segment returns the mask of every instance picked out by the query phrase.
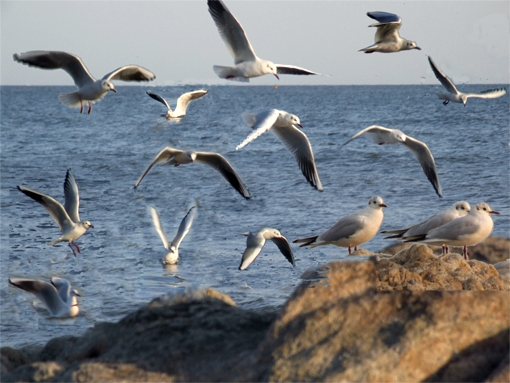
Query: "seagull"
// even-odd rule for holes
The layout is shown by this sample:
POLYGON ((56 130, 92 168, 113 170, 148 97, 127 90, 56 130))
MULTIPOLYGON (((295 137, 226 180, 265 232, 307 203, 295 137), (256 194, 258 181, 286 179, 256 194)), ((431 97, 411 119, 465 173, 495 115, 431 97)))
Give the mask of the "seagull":
MULTIPOLYGON (((384 239, 392 239, 405 240, 406 238, 425 234, 431 230, 444 225, 457 218, 465 216, 470 212, 471 208, 468 202, 464 201, 458 201, 447 209, 430 217, 427 219, 404 229, 392 230, 385 230, 380 232, 384 234, 391 234, 384 239)), ((443 253, 448 253, 448 246, 443 245, 443 253)))
POLYGON ((442 198, 442 190, 437 173, 434 159, 431 152, 426 144, 411 137, 406 135, 402 131, 395 129, 390 129, 380 126, 372 125, 362 130, 356 134, 341 146, 341 148, 356 138, 364 134, 375 143, 380 145, 387 144, 402 144, 413 153, 418 160, 426 176, 433 186, 438 196, 442 198))
POLYGON ((468 261, 467 247, 475 245, 485 240, 489 236, 493 229, 493 221, 490 214, 501 214, 491 209, 487 203, 481 202, 476 205, 467 215, 456 219, 442 226, 431 230, 424 234, 409 237, 403 242, 419 242, 427 244, 436 245, 463 246, 463 256, 468 261))
POLYGON ((436 77, 439 81, 446 89, 450 93, 437 93, 438 98, 444 100, 442 104, 447 105, 450 101, 464 104, 465 107, 468 98, 479 98, 490 99, 497 98, 501 97, 507 93, 506 89, 503 88, 499 89, 485 90, 478 94, 476 93, 463 93, 458 91, 452 80, 448 77, 436 66, 434 62, 430 56, 428 56, 428 60, 433 71, 436 77))
POLYGON ((208 0, 209 11, 218 30, 220 35, 234 59, 236 65, 232 67, 214 65, 213 70, 220 78, 237 81, 248 82, 250 77, 256 77, 268 74, 273 74, 279 80, 279 74, 300 75, 320 75, 320 74, 300 67, 288 65, 275 64, 270 61, 261 59, 257 57, 248 39, 242 26, 221 0, 208 0))
POLYGON ((206 90, 195 90, 197 91, 188 92, 181 95, 177 100, 175 111, 172 111, 170 106, 165 99, 158 95, 154 93, 147 91, 147 95, 165 105, 168 110, 166 114, 166 119, 180 118, 186 115, 186 111, 188 106, 190 102, 206 95, 209 92, 206 90))
POLYGON ((348 247, 348 253, 351 254, 351 246, 356 251, 358 246, 372 239, 377 233, 383 220, 384 216, 382 209, 387 207, 382 198, 378 196, 374 196, 369 199, 368 204, 365 208, 343 217, 338 220, 334 225, 324 232, 318 235, 294 240, 293 243, 302 243, 299 247, 307 246, 314 247, 332 244, 338 247, 348 247))
POLYGON ((283 111, 272 109, 259 113, 258 115, 246 113, 242 115, 244 120, 254 131, 240 144, 236 148, 236 150, 240 149, 264 133, 270 130, 282 142, 289 152, 293 154, 303 174, 308 182, 319 191, 323 190, 319 175, 316 167, 311 145, 306 135, 294 125, 302 126, 298 117, 283 111))
POLYGON ((241 234, 247 237, 247 246, 243 254, 239 270, 245 270, 250 266, 259 254, 264 246, 267 239, 271 240, 276 244, 280 251, 291 264, 295 266, 294 257, 289 243, 285 237, 276 229, 266 227, 260 230, 255 234, 248 232, 241 234))
POLYGON ((367 12, 367 16, 379 22, 368 26, 370 27, 378 27, 375 36, 375 43, 365 48, 358 50, 367 53, 379 52, 384 53, 390 53, 414 49, 421 50, 421 48, 417 46, 416 42, 400 37, 399 32, 402 22, 401 18, 398 15, 386 12, 367 12))
POLYGON ((155 79, 155 75, 150 71, 138 65, 130 65, 121 67, 107 74, 100 80, 95 79, 90 73, 82 61, 80 57, 69 53, 58 51, 30 51, 23 53, 13 55, 14 61, 31 66, 46 69, 63 69, 72 77, 78 90, 71 93, 63 93, 58 96, 61 103, 70 107, 80 107, 80 113, 83 113, 83 104, 86 100, 88 104, 88 115, 92 110, 92 104, 100 100, 110 91, 117 92, 111 80, 132 81, 150 81, 155 79))
POLYGON ((220 172, 227 181, 246 199, 250 199, 250 195, 246 187, 229 162, 224 157, 217 153, 211 152, 205 152, 185 151, 169 147, 166 147, 162 150, 161 150, 141 176, 136 182, 134 187, 137 188, 138 186, 154 165, 164 162, 165 164, 172 165, 176 167, 182 164, 188 164, 196 162, 207 165, 220 172))
POLYGON ((63 278, 53 277, 50 284, 42 280, 14 278, 9 279, 9 284, 33 294, 41 301, 49 312, 51 317, 63 318, 66 317, 74 317, 78 315, 79 309, 76 296, 80 296, 76 290, 72 289, 69 281, 63 278))
POLYGON ((79 215, 79 196, 77 183, 70 169, 67 169, 64 185, 65 205, 63 206, 53 198, 37 191, 21 186, 17 186, 18 190, 42 205, 48 212, 53 219, 59 226, 62 236, 48 244, 52 246, 60 242, 67 242, 76 258, 76 251, 81 253, 80 249, 74 241, 81 237, 88 229, 94 227, 89 220, 81 221, 79 215))
POLYGON ((189 210, 186 215, 182 220, 179 227, 178 231, 174 239, 169 243, 167 238, 164 233, 158 214, 155 208, 151 206, 150 211, 154 226, 163 243, 164 247, 168 250, 168 252, 165 257, 160 260, 165 265, 172 265, 177 263, 179 258, 179 254, 178 249, 180 244, 189 231, 194 220, 196 212, 196 207, 192 206, 189 210))

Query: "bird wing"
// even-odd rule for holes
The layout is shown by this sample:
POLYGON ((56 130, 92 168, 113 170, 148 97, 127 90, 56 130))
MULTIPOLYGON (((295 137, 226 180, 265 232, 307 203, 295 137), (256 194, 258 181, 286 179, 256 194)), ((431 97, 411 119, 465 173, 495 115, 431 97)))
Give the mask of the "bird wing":
POLYGON ((196 213, 196 207, 192 206, 189 210, 186 215, 182 220, 179 227, 178 231, 175 237, 172 241, 171 246, 175 247, 177 250, 179 246, 184 237, 186 236, 190 229, 194 220, 196 213))
POLYGON ((216 25, 220 35, 226 45, 236 64, 246 61, 252 61, 256 59, 256 56, 243 28, 221 0, 208 0, 209 13, 210 13, 216 25))
POLYGON ((250 124, 252 118, 250 114, 243 115, 243 119, 251 126, 253 130, 243 142, 236 147, 236 151, 242 148, 255 139, 272 128, 277 119, 279 115, 279 110, 272 109, 263 112, 255 116, 255 120, 253 125, 250 124))
POLYGON ((169 251, 170 251, 170 246, 161 224, 157 211, 154 207, 150 207, 149 209, 150 211, 154 226, 163 243, 164 247, 169 251))
POLYGON ((247 240, 247 247, 243 253, 241 263, 238 269, 240 270, 244 270, 249 267, 260 253, 262 249, 266 242, 264 238, 260 236, 256 236, 251 233, 248 233, 247 240))
POLYGON ((176 108, 175 109, 175 113, 177 116, 182 115, 184 115, 189 104, 192 101, 202 97, 206 95, 209 92, 206 90, 195 90, 197 91, 188 92, 181 95, 177 100, 176 108))
POLYGON ((171 107, 170 106, 165 99, 158 95, 154 93, 147 91, 146 90, 146 94, 155 100, 156 100, 163 104, 167 107, 168 111, 172 111, 171 107))
POLYGON ((295 75, 323 75, 320 73, 316 72, 299 67, 295 66, 288 65, 276 64, 278 74, 295 75))
POLYGON ((52 315, 56 314, 61 307, 63 303, 61 297, 53 285, 47 282, 41 280, 25 279, 13 278, 9 279, 9 283, 14 286, 33 294, 40 300, 52 315))
POLYGON ((23 186, 16 187, 23 193, 42 205, 45 208, 52 218, 57 224, 62 232, 66 231, 74 226, 72 221, 64 207, 57 201, 53 198, 49 196, 39 192, 32 189, 27 188, 23 186))
POLYGON ((436 169, 435 162, 431 152, 426 144, 422 142, 411 137, 407 136, 405 142, 404 146, 408 148, 415 156, 418 160, 426 176, 433 186, 438 196, 442 198, 442 190, 436 169))
POLYGON ((428 56, 428 60, 434 74, 441 84, 445 87, 447 91, 453 94, 458 94, 459 92, 451 79, 447 76, 436 66, 434 62, 430 56, 428 56))
POLYGON ((195 161, 209 166, 220 172, 222 175, 244 198, 249 199, 250 195, 246 187, 232 166, 224 157, 217 153, 207 152, 197 152, 195 161))
POLYGON ((181 150, 176 149, 169 147, 165 147, 164 149, 159 152, 152 162, 136 182, 134 188, 138 187, 138 186, 144 178, 152 168, 155 165, 159 163, 168 161, 170 160, 178 154, 182 152, 181 150))
POLYGON ((379 135, 387 133, 388 133, 392 130, 386 128, 374 125, 372 125, 360 131, 353 136, 347 141, 343 144, 342 144, 340 148, 346 145, 350 142, 362 135, 368 132, 372 133, 375 135, 379 135))
POLYGON ((270 239, 276 244, 276 245, 287 260, 294 266, 295 266, 295 262, 292 250, 288 241, 285 237, 281 236, 282 237, 274 237, 270 239))
POLYGON ((64 186, 64 190, 65 200, 64 207, 69 216, 74 223, 80 222, 79 211, 79 196, 78 187, 75 178, 70 169, 68 169, 66 175, 64 186))
POLYGON ((495 89, 482 91, 481 93, 466 93, 465 96, 469 98, 478 98, 489 99, 498 98, 503 96, 507 93, 506 89, 502 88, 500 89, 495 89))
POLYGON ((30 66, 45 69, 62 69, 68 73, 73 79, 76 86, 80 88, 86 84, 95 81, 95 79, 90 73, 79 57, 66 52, 56 51, 30 51, 23 53, 13 55, 14 60, 20 63, 26 64, 30 66))
POLYGON ((398 40, 398 32, 401 26, 402 19, 398 15, 386 12, 367 12, 367 16, 378 21, 379 22, 369 26, 371 27, 377 27, 377 31, 374 38, 375 42, 388 41, 394 41, 398 40))
POLYGON ((51 280, 51 284, 54 286, 63 302, 68 302, 71 296, 71 285, 67 279, 56 277, 52 277, 51 280))
POLYGON ((282 127, 273 127, 272 131, 275 135, 284 145, 287 149, 295 158, 303 174, 308 182, 319 191, 323 190, 322 186, 316 166, 311 145, 307 136, 299 129, 293 125, 292 126, 282 127))
POLYGON ((149 70, 137 65, 127 65, 119 68, 103 76, 103 80, 108 80, 135 81, 139 82, 144 81, 150 81, 156 78, 155 74, 150 71, 149 70))
POLYGON ((345 239, 350 237, 354 235, 361 230, 366 226, 366 221, 364 216, 359 215, 359 213, 354 213, 349 215, 348 215, 341 218, 331 227, 323 233, 317 238, 317 242, 332 242, 336 241, 340 239, 345 239))

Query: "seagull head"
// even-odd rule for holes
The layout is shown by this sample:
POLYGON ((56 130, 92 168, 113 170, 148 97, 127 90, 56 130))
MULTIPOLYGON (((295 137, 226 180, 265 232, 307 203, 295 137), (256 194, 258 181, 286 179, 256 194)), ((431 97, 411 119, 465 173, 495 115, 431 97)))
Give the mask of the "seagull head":
POLYGON ((265 64, 265 71, 269 74, 273 74, 279 81, 279 77, 277 71, 277 66, 273 63, 269 61, 266 61, 265 64))
POLYGON ((455 210, 460 214, 465 215, 469 213, 471 209, 470 205, 468 202, 464 201, 460 201, 454 204, 454 206, 455 210))
POLYGON ((421 50, 422 49, 418 46, 417 46, 416 42, 412 41, 407 41, 407 46, 406 46, 408 50, 417 49, 417 50, 421 50))
POLYGON ((387 207, 382 198, 383 197, 376 196, 374 196, 370 198, 368 202, 368 206, 374 209, 379 210, 383 208, 387 207))
POLYGON ((489 214, 500 214, 499 212, 492 210, 488 204, 484 202, 483 202, 476 204, 476 211, 483 212, 489 214))
POLYGON ((190 162, 194 162, 196 160, 197 154, 197 153, 193 151, 190 151, 186 153, 188 158, 189 158, 190 162))
POLYGON ((86 229, 90 228, 94 228, 94 227, 91 223, 90 221, 86 220, 82 222, 82 224, 85 228, 86 229))
POLYGON ((116 93, 117 92, 112 82, 108 81, 109 80, 105 80, 102 82, 102 86, 103 88, 106 92, 108 91, 112 91, 116 93))
POLYGON ((300 119, 295 115, 291 114, 288 114, 287 117, 288 122, 293 125, 297 125, 301 128, 303 128, 302 124, 300 123, 300 119))
POLYGON ((393 131, 393 135, 396 141, 401 143, 404 144, 406 143, 407 136, 401 131, 396 129, 394 130, 393 131))

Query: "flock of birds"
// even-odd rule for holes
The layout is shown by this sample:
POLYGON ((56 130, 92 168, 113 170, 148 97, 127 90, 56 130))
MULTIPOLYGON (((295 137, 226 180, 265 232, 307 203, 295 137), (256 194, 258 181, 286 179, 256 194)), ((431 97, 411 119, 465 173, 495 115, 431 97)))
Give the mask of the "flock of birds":
MULTIPOLYGON (((424 221, 403 229, 380 231, 388 237, 405 242, 417 242, 442 246, 444 254, 448 252, 448 246, 462 246, 467 260, 467 247, 485 240, 493 230, 492 214, 499 214, 482 201, 473 208, 466 201, 459 201, 445 211, 435 214, 424 221)), ((58 95, 60 102, 70 107, 79 107, 82 114, 86 103, 90 115, 93 103, 101 100, 109 91, 116 92, 112 81, 151 81, 156 77, 151 71, 137 65, 129 65, 116 69, 98 80, 91 75, 79 57, 69 53, 57 51, 32 51, 12 56, 16 62, 44 69, 63 69, 72 77, 79 90, 58 95)), ((280 74, 305 75, 321 75, 316 72, 295 66, 277 64, 259 58, 255 53, 242 26, 221 0, 207 0, 209 11, 220 35, 234 59, 234 66, 212 66, 219 78, 246 82, 253 77, 272 74, 279 79, 280 74)), ((318 191, 323 191, 310 142, 304 133, 298 117, 281 110, 271 109, 255 114, 243 114, 244 121, 252 128, 252 133, 235 148, 239 150, 267 131, 271 131, 293 155, 306 180, 318 191)), ((383 208, 387 207, 380 196, 370 198, 365 208, 343 217, 321 234, 293 240, 301 246, 317 247, 330 244, 356 251, 358 246, 371 240, 378 232, 384 217, 383 208)), ((75 256, 82 251, 75 242, 93 225, 87 220, 81 220, 79 214, 79 190, 72 172, 68 168, 64 184, 64 206, 50 196, 24 186, 18 186, 18 190, 42 205, 58 225, 62 235, 48 244, 53 245, 67 241, 75 256)), ((10 284, 33 294, 42 302, 53 317, 72 317, 78 315, 77 292, 66 279, 53 277, 50 282, 34 279, 10 278, 10 284)), ((208 165, 216 170, 246 199, 251 198, 248 190, 232 165, 220 153, 188 151, 166 147, 160 151, 135 184, 136 189, 154 165, 162 163, 175 166, 197 163, 208 165)), ((357 133, 342 146, 363 135, 378 144, 402 144, 414 154, 438 196, 442 198, 442 191, 432 154, 426 144, 397 130, 374 125, 357 133)), ((384 12, 367 12, 368 16, 378 22, 368 26, 377 28, 374 44, 359 50, 367 54, 376 52, 389 53, 411 50, 421 50, 416 43, 399 36, 402 19, 395 14, 384 12)), ((294 266, 295 262, 290 242, 276 229, 266 227, 255 233, 242 233, 248 238, 239 269, 244 270, 254 262, 268 239, 274 242, 286 259, 294 266)), ((179 258, 179 245, 191 228, 198 207, 192 206, 183 219, 174 239, 170 242, 165 235, 156 209, 150 208, 153 224, 168 253, 160 260, 164 264, 175 264, 179 258)), ((449 93, 437 95, 446 106, 450 101, 466 105, 468 98, 496 98, 507 94, 505 89, 488 90, 479 94, 459 92, 451 80, 428 58, 433 73, 449 93)), ((166 119, 183 118, 190 102, 206 95, 208 90, 198 90, 181 95, 174 111, 165 99, 155 93, 147 92, 149 96, 167 107, 166 119)))

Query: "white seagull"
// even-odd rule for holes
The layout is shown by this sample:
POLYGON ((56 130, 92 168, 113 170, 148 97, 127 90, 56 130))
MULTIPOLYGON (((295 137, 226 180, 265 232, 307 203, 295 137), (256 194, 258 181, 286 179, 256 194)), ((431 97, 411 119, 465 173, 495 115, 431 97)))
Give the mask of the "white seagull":
POLYGON ((296 161, 307 181, 315 188, 321 192, 323 189, 315 163, 314 157, 311 145, 306 135, 294 125, 302 126, 298 117, 283 111, 272 109, 256 114, 244 113, 242 116, 245 121, 254 131, 240 144, 236 148, 236 150, 240 149, 264 133, 270 130, 284 145, 290 153, 294 155, 296 161))
POLYGON ((23 53, 13 55, 13 59, 18 62, 27 65, 44 69, 62 69, 68 73, 73 79, 75 84, 78 88, 76 92, 60 94, 58 97, 61 103, 70 107, 80 107, 80 113, 83 113, 83 103, 88 102, 88 115, 92 110, 92 104, 100 100, 110 91, 117 92, 111 80, 132 81, 150 81, 155 79, 155 75, 150 71, 138 65, 130 65, 121 67, 107 74, 100 80, 95 79, 90 73, 82 61, 78 56, 69 53, 58 51, 30 51, 23 53))
POLYGON ((377 233, 383 220, 384 216, 382 209, 387 207, 382 198, 378 196, 374 196, 369 199, 368 204, 365 208, 343 217, 338 220, 334 225, 324 232, 318 235, 294 240, 293 243, 302 243, 299 247, 308 246, 312 248, 331 244, 340 247, 347 247, 350 255, 352 246, 356 252, 358 246, 371 240, 377 233))
POLYGON ((249 199, 250 195, 246 187, 229 162, 224 157, 217 153, 211 152, 205 152, 185 151, 169 147, 166 147, 158 153, 158 154, 136 182, 134 187, 137 188, 138 186, 155 164, 164 163, 168 165, 173 165, 176 167, 182 164, 188 164, 196 162, 202 164, 208 165, 222 174, 222 175, 244 198, 249 199))
POLYGON ((261 59, 257 57, 241 25, 238 21, 221 0, 208 0, 209 11, 216 25, 220 35, 234 59, 235 66, 231 67, 214 65, 213 70, 220 78, 238 81, 248 82, 250 77, 256 77, 268 74, 272 74, 279 79, 279 74, 302 75, 319 75, 321 74, 306 69, 294 66, 288 65, 275 64, 270 61, 261 59))
POLYGON ((266 227, 260 230, 255 234, 249 232, 241 234, 247 237, 247 246, 243 254, 239 270, 245 270, 250 266, 259 254, 264 246, 267 240, 271 240, 276 244, 280 251, 293 266, 295 265, 294 257, 289 243, 285 237, 276 229, 266 227))
POLYGON ((436 66, 434 62, 430 56, 428 56, 428 60, 433 71, 436 77, 449 93, 437 93, 438 98, 444 100, 442 104, 447 105, 450 101, 458 103, 462 103, 465 107, 468 98, 478 98, 489 99, 498 98, 504 96, 507 92, 505 88, 498 89, 486 90, 481 93, 463 93, 458 91, 455 85, 452 80, 448 77, 436 66))
POLYGON ((9 279, 9 284, 33 294, 38 298, 49 312, 51 317, 63 318, 66 317, 74 317, 78 315, 79 309, 76 296, 80 296, 78 292, 72 288, 70 282, 63 278, 53 277, 50 283, 41 280, 14 278, 9 279))
POLYGON ((431 230, 425 234, 409 237, 403 242, 419 242, 427 244, 436 245, 463 246, 463 254, 465 259, 468 260, 467 247, 472 246, 481 242, 488 238, 493 229, 493 221, 490 214, 499 214, 499 212, 492 210, 486 202, 480 202, 473 208, 468 215, 458 218, 442 226, 431 230))
POLYGON ((197 90, 185 93, 180 96, 177 100, 176 107, 174 112, 166 100, 159 95, 151 92, 147 91, 147 95, 165 105, 168 110, 166 114, 166 119, 180 118, 186 115, 186 111, 188 106, 190 102, 206 95, 209 92, 206 90, 197 90))
POLYGON ((341 146, 342 147, 363 134, 375 143, 380 145, 387 144, 402 144, 413 153, 418 160, 426 176, 431 183, 439 197, 442 197, 442 190, 437 173, 434 159, 431 152, 426 144, 409 136, 405 135, 402 131, 395 129, 390 129, 380 126, 372 125, 362 130, 356 134, 341 146))
MULTIPOLYGON (((431 230, 444 225, 458 218, 465 216, 470 212, 471 208, 469 203, 465 201, 458 201, 447 209, 434 215, 423 221, 412 225, 404 229, 392 230, 384 230, 380 232, 384 234, 390 234, 384 239, 397 239, 403 241, 409 237, 426 234, 431 230)), ((448 253, 448 246, 443 246, 443 253, 448 253)))
POLYGON ((42 205, 48 212, 53 219, 57 223, 63 235, 48 244, 52 246, 60 242, 68 242, 69 246, 72 250, 76 258, 76 251, 81 252, 80 248, 74 241, 81 237, 89 228, 93 228, 91 222, 87 220, 81 221, 79 215, 79 198, 78 187, 75 179, 70 169, 67 169, 66 176, 64 184, 65 206, 64 206, 53 198, 37 191, 21 186, 16 187, 23 193, 42 205))
POLYGON ((400 37, 399 32, 402 22, 401 18, 398 15, 386 12, 367 12, 367 16, 379 22, 368 26, 370 27, 378 27, 375 36, 375 43, 365 48, 358 50, 367 53, 379 52, 384 53, 390 53, 414 49, 421 50, 421 48, 417 46, 416 42, 400 37))
POLYGON ((196 207, 192 206, 182 220, 175 238, 174 238, 170 244, 164 232, 157 212, 155 208, 151 206, 150 211, 154 226, 163 243, 164 246, 168 251, 165 257, 160 260, 165 265, 172 265, 178 263, 179 255, 178 249, 180 244, 189 231, 194 220, 196 212, 196 207))

